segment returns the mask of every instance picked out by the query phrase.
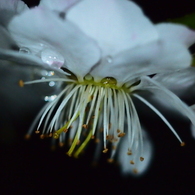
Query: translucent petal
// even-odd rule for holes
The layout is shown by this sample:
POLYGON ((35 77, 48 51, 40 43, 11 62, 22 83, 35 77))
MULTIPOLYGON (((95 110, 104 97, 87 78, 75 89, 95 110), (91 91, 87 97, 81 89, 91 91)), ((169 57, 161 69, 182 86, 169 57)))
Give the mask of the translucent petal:
POLYGON ((118 151, 118 160, 120 165, 121 171, 123 175, 133 174, 136 176, 142 175, 147 169, 148 168, 152 158, 153 151, 151 142, 148 136, 144 130, 142 130, 143 132, 143 156, 144 160, 142 162, 140 159, 139 153, 138 155, 133 153, 130 155, 126 154, 128 153, 128 136, 124 136, 118 151))
POLYGON ((190 97, 195 97, 195 87, 194 89, 195 83, 195 67, 191 67, 177 71, 164 73, 162 74, 158 74, 153 77, 153 79, 157 81, 164 86, 175 93, 176 94, 181 97, 187 97, 192 96, 190 97))
POLYGON ((0 24, 5 25, 5 27, 13 16, 22 12, 26 10, 28 10, 28 8, 26 4, 22 1, 18 0, 0 0, 0 24))
POLYGON ((124 83, 132 80, 139 77, 159 73, 163 73, 168 71, 172 71, 185 68, 190 66, 192 57, 187 49, 180 45, 174 46, 170 43, 167 45, 163 42, 151 42, 151 43, 140 46, 133 49, 128 50, 124 51, 113 57, 106 57, 96 66, 91 70, 91 74, 96 78, 112 77, 116 78, 119 83, 124 83), (170 51, 167 50, 169 44, 170 51))
POLYGON ((64 12, 74 5, 76 3, 80 1, 81 0, 54 0, 56 1, 52 0, 41 0, 39 6, 41 6, 49 8, 51 10, 62 12, 64 12))
POLYGON ((76 24, 89 36, 96 40, 103 51, 103 56, 110 55, 114 55, 119 52, 123 50, 133 48, 141 44, 144 44, 157 39, 158 35, 155 28, 151 22, 143 14, 140 8, 136 4, 131 1, 121 0, 100 0, 96 1, 88 0, 84 0, 79 3, 75 6, 70 9, 67 14, 67 18, 74 22, 76 24))
POLYGON ((182 25, 175 24, 169 23, 159 23, 161 24, 157 24, 156 27, 157 30, 160 35, 161 39, 173 42, 173 41, 176 42, 183 44, 187 47, 191 46, 194 42, 195 44, 195 31, 188 28, 182 25))
POLYGON ((55 52, 64 57, 64 66, 78 76, 82 76, 86 74, 91 68, 95 64, 96 64, 100 57, 100 53, 99 49, 94 41, 89 38, 84 34, 74 25, 68 21, 64 23, 56 14, 52 12, 47 9, 41 8, 34 8, 18 16, 15 16, 8 26, 9 31, 16 42, 18 43, 19 47, 25 47, 30 49, 31 53, 40 57, 41 57, 41 52, 46 49, 49 49, 55 52))
MULTIPOLYGON (((191 125, 191 132, 194 139, 195 137, 195 125, 191 125)), ((195 111, 195 104, 191 106, 191 108, 193 111, 194 113, 195 111)))
POLYGON ((136 86, 134 90, 140 90, 152 92, 153 98, 160 102, 158 103, 164 105, 164 106, 169 105, 168 109, 169 107, 169 110, 171 105, 171 109, 176 110, 181 114, 189 119, 194 126, 195 124, 195 120, 194 122, 195 114, 195 113, 177 96, 172 92, 159 83, 152 79, 148 77, 145 77, 141 79, 142 83, 141 81, 140 85, 136 86))

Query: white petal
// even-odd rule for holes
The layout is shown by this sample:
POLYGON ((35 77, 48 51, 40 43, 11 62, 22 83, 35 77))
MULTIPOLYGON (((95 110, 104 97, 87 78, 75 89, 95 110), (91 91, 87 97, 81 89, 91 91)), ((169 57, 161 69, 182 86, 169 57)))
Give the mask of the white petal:
POLYGON ((100 64, 99 64, 92 69, 91 73, 96 79, 107 77, 114 77, 120 83, 124 83, 139 77, 153 74, 176 70, 188 67, 190 66, 192 58, 186 46, 179 44, 173 40, 173 42, 166 40, 158 40, 150 43, 135 47, 135 48, 124 51, 113 57, 112 56, 108 56, 103 59, 100 64))
POLYGON ((76 3, 80 1, 81 0, 54 0, 56 1, 52 0, 41 0, 39 6, 46 7, 51 10, 62 12, 64 12, 74 5, 76 3))
POLYGON ((11 18, 15 15, 20 13, 26 10, 28 10, 28 8, 26 4, 22 1, 18 0, 0 0, 0 23, 4 25, 8 25, 7 24, 11 18))
MULTIPOLYGON (((195 125, 191 125, 191 130, 193 138, 195 138, 195 125)), ((191 106, 191 108, 195 114, 195 104, 191 106)))
POLYGON ((38 66, 45 69, 49 70, 53 70, 64 75, 65 74, 62 70, 54 68, 44 63, 43 62, 41 59, 36 56, 27 54, 20 53, 15 51, 3 49, 0 49, 0 59, 3 60, 15 62, 20 65, 23 65, 38 66))
POLYGON ((31 53, 40 57, 43 50, 48 49, 52 51, 52 53, 55 52, 64 57, 65 61, 64 66, 74 73, 78 76, 82 76, 88 73, 92 66, 98 61, 100 57, 100 53, 99 49, 94 41, 90 39, 78 29, 78 28, 68 21, 64 23, 55 13, 51 12, 47 9, 41 8, 34 8, 20 15, 13 18, 8 27, 9 31, 14 39, 20 47, 25 47, 29 49, 31 53))
POLYGON ((175 93, 176 94, 181 97, 195 96, 195 87, 194 89, 195 83, 195 67, 190 67, 190 68, 179 70, 180 71, 169 72, 162 74, 158 74, 153 77, 153 79, 157 81, 164 86, 175 93))
POLYGON ((195 124, 195 120, 194 122, 195 117, 195 113, 177 96, 172 92, 164 87, 164 86, 152 79, 148 77, 143 77, 145 78, 142 78, 140 85, 137 86, 133 89, 138 90, 143 90, 151 92, 154 99, 155 99, 160 102, 158 103, 163 105, 165 105, 163 106, 169 105, 169 109, 177 110, 177 112, 178 112, 189 119, 194 126, 195 124))
POLYGON ((194 42, 195 44, 195 31, 188 28, 182 25, 169 23, 161 23, 156 25, 157 31, 159 32, 161 39, 173 42, 177 42, 183 44, 187 47, 191 46, 194 42))
POLYGON ((103 55, 114 55, 120 51, 136 47, 136 46, 144 44, 157 39, 158 35, 155 28, 151 22, 144 16, 140 8, 135 4, 131 1, 123 0, 101 0, 95 1, 89 0, 85 0, 80 2, 67 12, 67 18, 74 22, 76 24, 88 35, 97 41, 101 49, 103 49, 103 55))
POLYGON ((121 171, 123 175, 133 174, 136 176, 138 176, 142 174, 146 171, 150 164, 153 152, 152 145, 145 131, 143 129, 143 154, 144 160, 142 161, 140 161, 140 156, 133 153, 130 155, 127 154, 128 150, 128 135, 124 136, 118 152, 118 158, 120 165, 121 171), (136 164, 130 164, 130 161, 132 161, 136 164))

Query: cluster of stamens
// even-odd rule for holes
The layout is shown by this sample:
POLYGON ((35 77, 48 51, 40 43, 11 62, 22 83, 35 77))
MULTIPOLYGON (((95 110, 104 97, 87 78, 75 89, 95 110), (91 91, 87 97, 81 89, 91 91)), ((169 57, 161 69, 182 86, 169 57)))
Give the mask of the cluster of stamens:
MULTIPOLYGON (((20 81, 19 84, 22 88, 25 84, 29 84, 43 82, 48 82, 52 80, 65 82, 65 86, 57 97, 52 101, 47 103, 40 112, 35 122, 39 124, 35 133, 41 133, 40 138, 42 139, 46 137, 52 137, 59 140, 59 145, 64 146, 67 140, 70 147, 67 153, 70 156, 78 157, 88 144, 91 139, 95 141, 95 143, 102 144, 103 147, 102 152, 107 154, 108 148, 112 148, 108 162, 113 162, 113 160, 117 147, 120 147, 120 143, 124 136, 128 136, 127 155, 132 155, 132 160, 130 160, 130 164, 134 165, 137 158, 138 159, 143 162, 143 140, 142 131, 136 109, 132 101, 131 96, 133 93, 131 87, 127 87, 126 85, 118 86, 116 79, 110 77, 104 78, 99 82, 95 82, 91 75, 88 75, 81 81, 71 78, 71 76, 64 79, 49 79, 26 82, 20 81)), ((167 122, 148 102, 143 102, 147 104, 166 122, 167 122)), ((34 128, 33 125, 27 135, 28 138, 34 128)), ((134 96, 143 101, 141 97, 137 95, 134 96)), ((182 141, 180 145, 185 145, 182 141)))

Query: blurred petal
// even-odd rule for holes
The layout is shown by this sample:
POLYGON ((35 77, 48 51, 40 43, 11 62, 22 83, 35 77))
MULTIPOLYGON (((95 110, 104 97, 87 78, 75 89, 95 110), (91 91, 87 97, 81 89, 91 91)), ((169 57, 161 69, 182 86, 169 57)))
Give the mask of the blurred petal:
POLYGON ((0 39, 0 48, 2 48, 6 49, 10 48, 15 44, 11 37, 10 36, 8 32, 4 27, 0 26, 0 36, 1 34, 0 39))
POLYGON ((76 3, 80 1, 81 0, 54 0, 56 1, 52 0, 41 0, 39 6, 47 7, 48 9, 61 12, 64 12, 71 7, 76 3))
POLYGON ((151 22, 143 14, 140 8, 135 4, 131 1, 121 0, 97 0, 99 1, 84 0, 79 3, 71 9, 69 11, 67 14, 67 18, 74 22, 77 25, 89 36, 96 40, 103 51, 103 56, 110 55, 114 55, 122 50, 133 48, 140 45, 143 45, 158 38, 158 35, 155 28, 151 22))
POLYGON ((94 41, 90 39, 78 29, 78 28, 68 21, 64 23, 63 21, 52 12, 46 9, 40 8, 35 8, 13 18, 9 25, 9 30, 14 40, 18 43, 19 47, 24 47, 29 49, 31 53, 40 57, 45 58, 49 57, 55 53, 60 56, 60 60, 63 64, 63 57, 64 59, 64 66, 77 75, 82 76, 86 74, 91 68, 100 58, 100 53, 99 49, 94 41), (49 56, 43 56, 47 54, 49 56))
POLYGON ((132 153, 131 155, 126 154, 128 153, 128 137, 127 135, 123 137, 123 140, 121 140, 121 144, 118 153, 118 158, 120 165, 121 171, 123 175, 134 174, 135 176, 138 175, 138 176, 144 173, 147 169, 148 168, 152 158, 153 148, 152 150, 152 145, 148 136, 144 130, 143 131, 143 154, 144 160, 142 161, 141 162, 139 154, 135 153, 136 154, 132 153))
POLYGON ((153 79, 157 81, 164 86, 175 93, 176 94, 181 97, 182 96, 191 96, 195 95, 195 87, 194 89, 195 83, 195 67, 190 67, 188 68, 177 71, 154 75, 153 79))
POLYGON ((5 26, 7 25, 10 20, 13 16, 22 12, 26 10, 28 10, 28 8, 26 4, 22 1, 18 0, 0 0, 0 24, 4 25, 5 26))
MULTIPOLYGON (((195 138, 195 125, 191 125, 191 130, 193 138, 195 138)), ((195 104, 191 106, 191 108, 195 114, 195 104)))

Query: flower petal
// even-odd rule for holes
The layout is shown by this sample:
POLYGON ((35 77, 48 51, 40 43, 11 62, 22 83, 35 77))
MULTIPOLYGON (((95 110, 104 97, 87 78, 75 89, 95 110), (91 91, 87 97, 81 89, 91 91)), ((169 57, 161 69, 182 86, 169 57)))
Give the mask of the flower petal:
POLYGON ((34 8, 20 15, 13 18, 8 27, 9 31, 16 42, 18 43, 19 47, 24 47, 29 49, 32 54, 41 57, 41 55, 45 54, 49 55, 48 50, 52 53, 56 53, 63 57, 65 61, 64 66, 78 76, 82 76, 86 74, 91 68, 100 58, 100 51, 95 42, 89 38, 84 34, 75 26, 71 23, 67 21, 65 23, 54 13, 45 8, 34 8), (48 52, 44 52, 45 49, 48 52))
POLYGON ((195 44, 195 31, 188 28, 182 25, 169 23, 160 23, 156 25, 156 28, 158 32, 160 35, 161 39, 168 41, 181 43, 187 47, 191 46, 194 42, 195 44))
POLYGON ((20 65, 22 65, 37 66, 48 70, 52 70, 62 74, 64 75, 65 74, 64 71, 52 67, 47 64, 44 64, 40 58, 34 55, 25 54, 10 50, 0 49, 0 58, 1 60, 5 60, 15 62, 20 65))
POLYGON ((103 56, 110 55, 114 55, 120 51, 136 47, 136 46, 144 44, 157 39, 158 35, 155 28, 152 24, 143 14, 140 8, 136 4, 131 1, 123 0, 100 0, 96 1, 88 0, 84 0, 79 3, 75 6, 70 9, 67 14, 67 18, 74 22, 77 25, 89 36, 96 40, 103 51, 103 56))
POLYGON ((158 26, 159 36, 159 40, 155 41, 135 47, 135 48, 124 51, 113 57, 111 62, 108 57, 104 58, 101 63, 93 69, 91 74, 100 78, 105 77, 113 77, 117 79, 117 81, 123 83, 135 78, 147 75, 159 73, 176 70, 182 69, 190 66, 192 58, 187 48, 190 45, 195 42, 195 33, 184 26, 179 25, 167 25, 163 24, 158 26), (183 39, 179 39, 179 35, 172 39, 174 33, 176 28, 178 30, 178 34, 183 34, 181 33, 185 31, 183 39), (167 28, 168 33, 162 30, 159 30, 162 25, 162 29, 167 28), (104 69, 104 71, 101 70, 104 69))
POLYGON ((144 160, 142 161, 140 160, 140 156, 136 154, 132 153, 132 155, 128 155, 128 136, 124 136, 118 152, 118 160, 120 164, 121 171, 123 175, 133 174, 136 176, 142 175, 147 169, 148 168, 151 161, 152 156, 153 152, 152 145, 148 136, 144 130, 143 131, 143 154, 144 160))
POLYGON ((10 20, 13 16, 22 12, 26 10, 28 10, 28 8, 26 4, 22 1, 18 0, 0 0, 0 24, 4 25, 5 26, 7 25, 10 20))
POLYGON ((191 67, 177 71, 164 73, 165 74, 158 74, 153 77, 153 79, 157 81, 164 86, 176 94, 181 97, 186 97, 191 96, 192 98, 195 94, 195 88, 194 90, 195 81, 195 67, 191 67))
POLYGON ((47 7, 48 9, 60 12, 64 12, 66 11, 75 4, 81 0, 54 0, 56 1, 52 0, 41 0, 39 6, 47 7))
MULTIPOLYGON (((191 123, 191 132, 194 139, 195 137, 195 125, 192 125, 191 123)), ((195 114, 195 104, 191 106, 191 108, 195 114)))
POLYGON ((195 120, 194 122, 195 114, 195 113, 177 96, 172 92, 156 81, 148 77, 144 77, 141 79, 141 83, 135 87, 134 86, 134 90, 139 90, 148 91, 153 93, 153 98, 160 102, 158 103, 161 104, 165 106, 169 104, 169 107, 171 104, 171 109, 176 110, 181 114, 189 119, 194 126, 195 124, 195 120))

